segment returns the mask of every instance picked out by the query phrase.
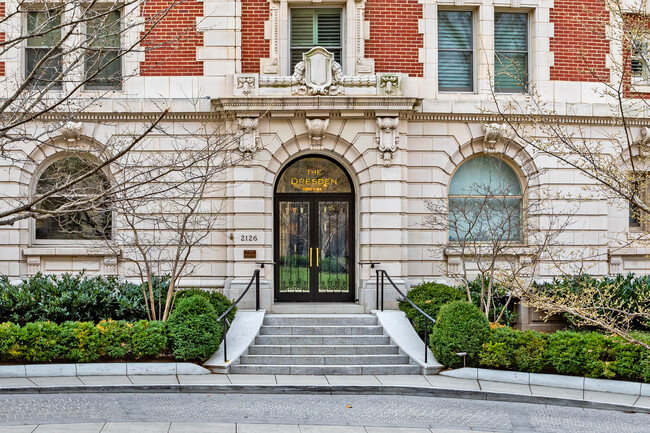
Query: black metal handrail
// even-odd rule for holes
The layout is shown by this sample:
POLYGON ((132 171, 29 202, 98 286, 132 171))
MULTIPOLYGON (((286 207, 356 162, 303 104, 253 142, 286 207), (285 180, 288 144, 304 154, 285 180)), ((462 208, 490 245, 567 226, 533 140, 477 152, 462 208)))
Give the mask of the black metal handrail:
POLYGON ((425 317, 425 332, 424 343, 425 347, 424 352, 424 362, 428 363, 428 345, 429 341, 428 326, 430 320, 432 327, 436 321, 413 302, 397 287, 385 270, 377 269, 376 273, 378 292, 378 296, 380 289, 381 297, 381 304, 379 301, 379 297, 377 297, 377 309, 384 310, 384 277, 386 277, 389 282, 402 298, 402 300, 406 301, 418 312, 425 317))
POLYGON ((240 296, 217 320, 219 322, 223 321, 224 329, 221 342, 223 342, 224 348, 224 362, 228 362, 227 353, 227 344, 226 337, 228 330, 231 325, 227 317, 228 315, 237 305, 243 298, 251 287, 254 281, 255 282, 256 298, 256 311, 258 311, 260 307, 260 269, 256 269, 254 272, 252 277, 245 290, 240 296))

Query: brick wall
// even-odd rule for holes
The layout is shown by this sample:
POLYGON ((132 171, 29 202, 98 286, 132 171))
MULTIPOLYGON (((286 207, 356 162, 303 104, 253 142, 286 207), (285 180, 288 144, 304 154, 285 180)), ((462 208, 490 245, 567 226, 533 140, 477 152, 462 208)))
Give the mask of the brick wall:
POLYGON ((421 77, 423 73, 423 66, 419 61, 419 48, 423 48, 423 35, 418 32, 418 20, 423 17, 422 6, 417 0, 368 0, 366 4, 366 10, 365 19, 370 22, 370 39, 365 42, 365 57, 375 59, 375 72, 396 72, 407 73, 411 76, 421 77))
POLYGON ((197 47, 203 46, 203 36, 195 30, 197 18, 203 16, 203 3, 197 0, 176 0, 172 2, 161 0, 149 0, 142 5, 142 13, 146 21, 145 32, 150 31, 142 45, 146 49, 145 61, 141 63, 140 72, 141 76, 198 76, 203 75, 203 63, 196 60, 197 47))
POLYGON ((580 2, 573 0, 555 0, 554 7, 550 13, 550 19, 554 26, 554 36, 550 41, 550 49, 554 54, 554 65, 551 69, 551 80, 593 82, 609 79, 609 71, 606 67, 606 57, 609 52, 609 42, 605 37, 605 26, 609 21, 609 13, 605 10, 604 0, 584 0, 580 2))
POLYGON ((242 32, 241 36, 242 44, 242 73, 260 73, 260 59, 270 57, 269 41, 264 39, 264 22, 269 19, 269 4, 268 0, 241 0, 242 6, 242 32))
MULTIPOLYGON (((0 17, 4 17, 5 15, 5 4, 4 2, 0 2, 0 17)), ((6 72, 5 70, 5 66, 4 62, 0 62, 0 76, 5 76, 6 72)), ((4 42, 5 38, 5 34, 4 33, 0 33, 0 42, 4 42)))

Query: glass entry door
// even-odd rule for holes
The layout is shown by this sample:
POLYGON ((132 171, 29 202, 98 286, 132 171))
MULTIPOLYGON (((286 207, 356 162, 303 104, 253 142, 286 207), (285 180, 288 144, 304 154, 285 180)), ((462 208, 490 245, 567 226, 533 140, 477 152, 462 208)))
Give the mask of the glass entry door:
POLYGON ((354 297, 352 272, 354 263, 352 254, 354 242, 352 237, 351 210, 351 200, 338 200, 322 197, 311 197, 307 199, 277 200, 276 249, 276 300, 304 302, 317 301, 352 301, 354 297))

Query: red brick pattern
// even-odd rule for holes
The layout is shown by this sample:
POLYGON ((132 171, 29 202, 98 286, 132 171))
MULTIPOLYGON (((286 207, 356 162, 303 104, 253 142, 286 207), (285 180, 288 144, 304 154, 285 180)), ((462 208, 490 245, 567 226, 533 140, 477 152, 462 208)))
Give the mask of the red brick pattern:
POLYGON ((270 53, 269 41, 264 39, 264 22, 269 19, 269 4, 268 0, 241 0, 242 6, 242 31, 241 35, 242 41, 242 73, 260 73, 260 59, 270 57, 270 53))
POLYGON ((419 49, 423 47, 424 42, 422 34, 418 33, 418 20, 423 17, 422 5, 416 0, 367 0, 366 5, 365 19, 370 22, 370 38, 365 43, 365 57, 375 59, 375 72, 397 72, 406 73, 413 77, 423 77, 423 66, 419 61, 419 49))
POLYGON ((606 10, 604 0, 555 0, 554 7, 550 13, 550 19, 554 26, 554 36, 550 41, 550 49, 554 54, 554 65, 550 69, 551 80, 558 81, 577 81, 588 82, 607 81, 609 77, 609 71, 606 67, 606 57, 609 53, 610 43, 605 37, 605 26, 609 21, 609 14, 606 10))
POLYGON ((203 3, 196 0, 176 0, 172 2, 161 0, 149 0, 142 5, 142 13, 146 21, 144 35, 150 31, 142 43, 142 47, 146 50, 145 59, 140 66, 140 76, 203 76, 203 62, 196 60, 197 48, 203 46, 203 35, 195 30, 197 18, 203 16, 203 3))

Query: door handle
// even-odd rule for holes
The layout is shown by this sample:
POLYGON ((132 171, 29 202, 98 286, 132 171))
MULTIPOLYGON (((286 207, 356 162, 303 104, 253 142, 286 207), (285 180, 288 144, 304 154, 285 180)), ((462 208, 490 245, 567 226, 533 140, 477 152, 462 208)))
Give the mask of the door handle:
POLYGON ((312 267, 312 250, 314 249, 310 248, 309 259, 309 266, 312 267))
POLYGON ((319 267, 319 248, 316 248, 316 267, 319 267))

